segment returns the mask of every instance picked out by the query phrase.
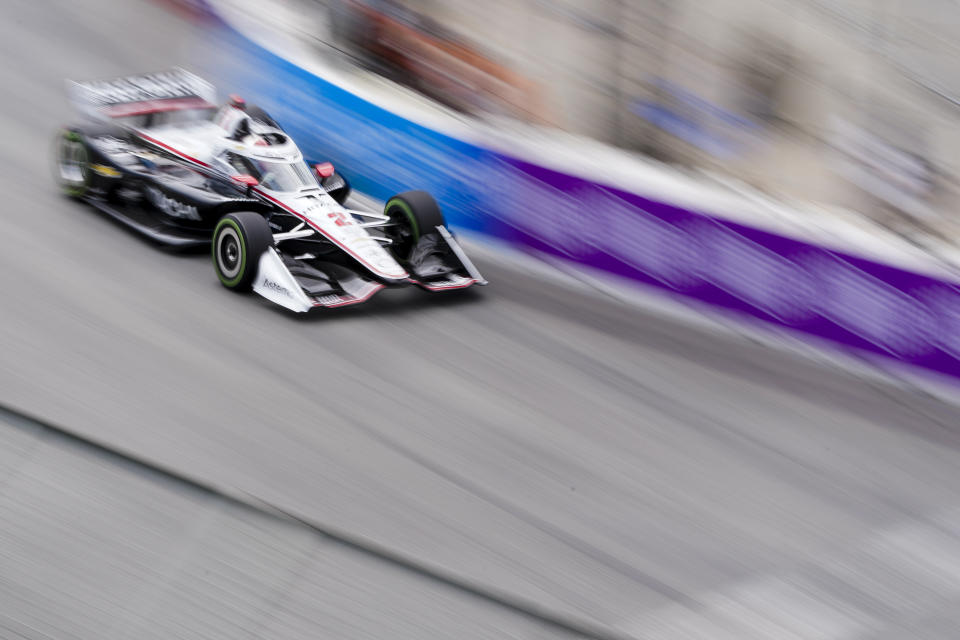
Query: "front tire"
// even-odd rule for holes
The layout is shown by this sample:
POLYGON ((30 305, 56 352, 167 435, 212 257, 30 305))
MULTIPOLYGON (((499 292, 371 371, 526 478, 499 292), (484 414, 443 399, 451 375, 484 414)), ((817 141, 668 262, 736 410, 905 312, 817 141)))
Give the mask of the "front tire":
POLYGON ((395 230, 391 238, 393 242, 390 247, 396 257, 406 261, 422 236, 435 231, 436 226, 445 226, 445 219, 435 199, 427 191, 409 191, 397 195, 388 200, 384 210, 395 230))
POLYGON ((227 288, 239 291, 249 290, 256 276, 260 256, 273 245, 272 233, 265 219, 260 214, 253 212, 236 212, 223 216, 215 227, 212 242, 212 257, 215 270, 220 281, 227 288))

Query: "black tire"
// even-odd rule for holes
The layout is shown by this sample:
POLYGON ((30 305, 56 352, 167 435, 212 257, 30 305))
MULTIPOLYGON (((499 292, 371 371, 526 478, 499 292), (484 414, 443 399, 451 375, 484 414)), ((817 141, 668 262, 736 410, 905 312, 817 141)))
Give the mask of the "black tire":
POLYGON ((273 238, 270 228, 261 214, 253 212, 235 212, 221 217, 214 230, 211 251, 215 270, 222 284, 227 288, 239 291, 249 290, 257 273, 259 258, 273 243, 273 238))
POLYGON ((279 124, 260 107, 255 105, 250 105, 246 110, 247 114, 254 120, 273 128, 283 131, 279 124))
POLYGON ((90 189, 92 178, 90 166, 90 152, 82 135, 77 131, 68 129, 62 131, 56 140, 56 167, 55 176, 60 187, 67 196, 74 198, 80 198, 90 189))
POLYGON ((419 241, 422 236, 435 231, 436 226, 445 226, 445 220, 437 202, 428 192, 418 190, 405 192, 397 195, 387 201, 384 211, 394 225, 391 237, 393 241, 390 247, 395 256, 402 260, 408 259, 413 248, 419 241))

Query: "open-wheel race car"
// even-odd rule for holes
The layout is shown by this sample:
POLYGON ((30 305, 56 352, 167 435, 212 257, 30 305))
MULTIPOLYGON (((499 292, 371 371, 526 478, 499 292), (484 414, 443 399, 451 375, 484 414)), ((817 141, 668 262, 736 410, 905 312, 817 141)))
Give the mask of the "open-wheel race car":
POLYGON ((267 113, 235 96, 218 107, 213 85, 182 69, 99 82, 68 83, 71 99, 87 118, 86 124, 65 127, 57 139, 55 176, 66 193, 89 204, 161 244, 180 248, 210 244, 215 270, 222 284, 232 290, 250 290, 295 312, 320 307, 340 307, 364 301, 386 286, 416 285, 430 291, 446 291, 487 284, 449 230, 437 202, 425 191, 409 191, 389 198, 382 212, 346 208, 351 186, 327 161, 309 168, 296 144, 267 113))

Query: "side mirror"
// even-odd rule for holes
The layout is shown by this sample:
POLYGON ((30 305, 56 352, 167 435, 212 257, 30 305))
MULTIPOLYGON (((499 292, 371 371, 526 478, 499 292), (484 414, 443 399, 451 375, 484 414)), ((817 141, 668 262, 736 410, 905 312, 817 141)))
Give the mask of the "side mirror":
POLYGON ((330 177, 334 172, 334 166, 329 162, 326 162, 314 165, 314 169, 318 177, 321 181, 325 178, 330 177))
POLYGON ((237 175, 231 177, 236 182, 240 184, 246 185, 246 189, 248 196, 252 188, 259 185, 259 181, 254 177, 250 175, 246 174, 237 175))

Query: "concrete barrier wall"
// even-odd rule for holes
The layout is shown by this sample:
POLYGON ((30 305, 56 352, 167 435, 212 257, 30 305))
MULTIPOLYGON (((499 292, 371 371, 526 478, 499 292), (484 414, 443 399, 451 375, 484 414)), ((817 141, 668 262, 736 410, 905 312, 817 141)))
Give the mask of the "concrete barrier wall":
POLYGON ((383 106, 373 104, 277 55, 226 25, 218 35, 230 54, 221 76, 259 102, 295 137, 309 158, 333 160, 358 189, 381 199, 412 187, 433 191, 454 227, 471 230, 666 291, 675 296, 704 303, 848 349, 960 378, 960 291, 957 284, 679 206, 640 192, 630 192, 607 185, 601 176, 577 175, 545 167, 545 159, 518 157, 455 138, 399 116, 383 106))

